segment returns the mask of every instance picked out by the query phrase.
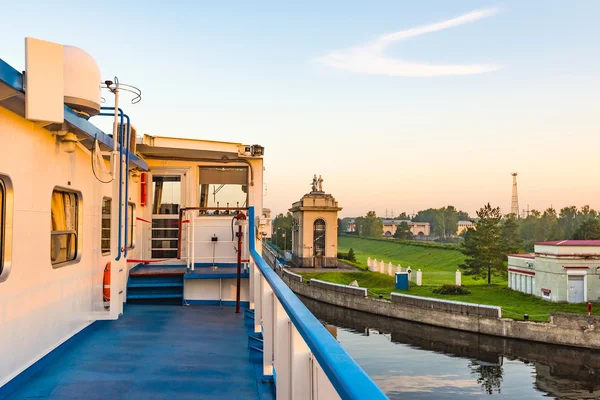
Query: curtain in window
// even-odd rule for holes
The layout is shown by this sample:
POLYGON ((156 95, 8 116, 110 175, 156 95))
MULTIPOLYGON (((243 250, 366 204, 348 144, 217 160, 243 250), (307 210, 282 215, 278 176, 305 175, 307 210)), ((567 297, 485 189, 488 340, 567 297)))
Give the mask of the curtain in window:
POLYGON ((72 233, 51 234, 51 262, 55 264, 73 260, 76 258, 77 240, 77 199, 75 193, 64 192, 56 190, 52 193, 51 208, 51 229, 53 232, 60 231, 76 231, 72 233))
POLYGON ((54 191, 52 195, 51 208, 51 231, 67 230, 66 219, 65 210, 64 193, 56 191, 54 191))
POLYGON ((4 257, 3 253, 4 231, 4 198, 5 194, 4 185, 0 179, 0 273, 2 272, 3 262, 3 257, 4 257))

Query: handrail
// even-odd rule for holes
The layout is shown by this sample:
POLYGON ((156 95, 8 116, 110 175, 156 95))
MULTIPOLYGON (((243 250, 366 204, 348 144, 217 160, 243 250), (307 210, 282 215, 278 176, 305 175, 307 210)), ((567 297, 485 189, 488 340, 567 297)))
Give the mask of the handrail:
POLYGON ((345 400, 365 400, 387 399, 384 393, 351 357, 283 281, 267 264, 257 251, 256 247, 254 207, 249 207, 249 241, 250 253, 262 275, 269 284, 278 300, 306 344, 319 363, 324 372, 340 397, 345 400))
MULTIPOLYGON (((189 211, 220 211, 218 210, 227 211, 237 211, 238 213, 242 211, 246 211, 250 208, 246 207, 179 207, 178 219, 179 218, 178 224, 180 227, 184 223, 183 216, 184 212, 189 211)), ((181 259, 181 247, 182 231, 180 228, 178 231, 178 238, 177 259, 181 259)), ((235 215, 233 214, 218 214, 216 215, 205 215, 208 216, 225 216, 230 217, 235 215)))

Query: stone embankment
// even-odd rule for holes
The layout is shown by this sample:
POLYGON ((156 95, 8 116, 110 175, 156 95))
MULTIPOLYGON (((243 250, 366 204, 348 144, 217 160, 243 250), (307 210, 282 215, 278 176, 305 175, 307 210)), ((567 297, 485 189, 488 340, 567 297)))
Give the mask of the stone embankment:
POLYGON ((322 302, 359 311, 464 331, 509 338, 554 344, 596 349, 600 349, 600 317, 561 313, 550 313, 550 323, 526 321, 517 321, 501 317, 501 308, 466 303, 423 298, 416 299, 412 296, 394 294, 391 301, 368 297, 365 292, 354 289, 342 290, 341 285, 320 281, 315 285, 307 284, 296 278, 284 273, 282 278, 295 293, 322 302))

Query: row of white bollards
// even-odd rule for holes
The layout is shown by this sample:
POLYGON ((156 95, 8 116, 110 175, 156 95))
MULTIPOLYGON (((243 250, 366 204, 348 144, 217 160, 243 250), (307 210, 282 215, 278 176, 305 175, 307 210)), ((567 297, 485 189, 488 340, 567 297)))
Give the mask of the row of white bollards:
MULTIPOLYGON (((391 262, 386 264, 383 260, 371 259, 370 256, 367 260, 368 269, 373 272, 377 272, 391 276, 393 276, 397 273, 402 272, 402 267, 399 263, 395 268, 391 262)), ((409 273, 409 279, 415 282, 417 286, 422 286, 422 271, 419 269, 416 273, 413 278, 411 266, 408 266, 405 271, 409 273)))
MULTIPOLYGON (((393 264, 390 262, 386 264, 383 260, 371 259, 370 256, 367 260, 367 264, 369 271, 382 273, 393 277, 397 273, 402 272, 402 266, 399 264, 394 268, 393 264)), ((422 286, 422 273, 421 269, 418 269, 415 275, 414 281, 417 286, 422 286)), ((461 286, 461 272, 457 269, 455 276, 455 285, 461 286)), ((412 275, 412 271, 410 266, 406 267, 406 272, 409 272, 409 280, 413 281, 412 275)))

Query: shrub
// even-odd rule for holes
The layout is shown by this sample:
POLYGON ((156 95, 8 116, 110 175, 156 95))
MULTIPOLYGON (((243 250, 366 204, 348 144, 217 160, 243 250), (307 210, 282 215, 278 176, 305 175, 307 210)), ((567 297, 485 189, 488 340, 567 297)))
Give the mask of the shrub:
POLYGON ((454 295, 465 295, 470 294, 470 291, 469 291, 461 286, 459 286, 451 284, 444 284, 433 290, 433 293, 437 294, 454 295))
POLYGON ((356 262, 357 261, 355 255, 353 248, 350 248, 348 254, 347 253, 348 258, 346 258, 350 261, 356 262))

